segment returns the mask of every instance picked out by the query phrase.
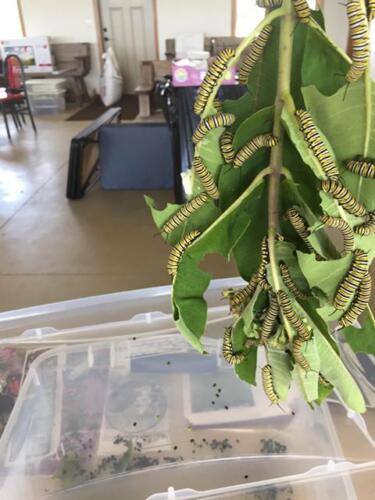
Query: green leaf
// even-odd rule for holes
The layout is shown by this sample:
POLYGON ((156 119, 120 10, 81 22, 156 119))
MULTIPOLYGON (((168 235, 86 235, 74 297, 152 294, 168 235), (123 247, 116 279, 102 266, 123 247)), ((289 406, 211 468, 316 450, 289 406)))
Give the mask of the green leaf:
POLYGON ((321 405, 329 396, 332 392, 333 388, 333 386, 329 385, 324 385, 319 383, 318 388, 318 397, 316 401, 315 399, 315 403, 318 405, 321 405))
POLYGON ((319 332, 315 332, 315 339, 320 359, 320 371, 324 377, 332 384, 340 395, 346 405, 352 410, 358 413, 364 413, 366 409, 365 403, 363 397, 359 388, 351 375, 336 352, 332 348, 326 339, 319 332))
POLYGON ((349 64, 348 60, 338 48, 333 43, 328 40, 326 35, 317 29, 310 29, 306 41, 305 49, 303 54, 302 75, 303 86, 313 85, 321 92, 326 95, 330 95, 336 92, 337 90, 345 85, 345 76, 349 68, 349 64))
MULTIPOLYGON (((332 96, 327 97, 320 93, 316 88, 311 86, 303 89, 303 93, 307 108, 311 114, 315 123, 324 133, 335 152, 337 160, 342 163, 348 159, 352 159, 364 153, 364 149, 366 130, 366 116, 367 112, 365 96, 365 83, 361 80, 350 85, 346 94, 346 89, 341 89, 332 96)), ((365 179, 349 172, 344 172, 343 180, 348 189, 371 211, 375 210, 375 198, 373 194, 373 180, 365 179)), ((375 106, 372 111, 370 142, 367 156, 375 159, 375 106)), ((375 84, 372 83, 372 98, 375 103, 375 84)))
POLYGON ((371 313, 369 312, 363 324, 362 328, 357 328, 353 326, 341 330, 345 338, 346 342, 350 345, 354 352, 358 353, 359 352, 375 355, 375 322, 373 317, 371 313))
POLYGON ((302 353, 310 365, 311 371, 306 372, 297 364, 295 365, 294 376, 297 380, 306 401, 308 402, 312 402, 318 398, 318 384, 320 365, 320 361, 318 351, 316 345, 315 338, 313 338, 309 341, 304 343, 302 350, 302 353))
POLYGON ((336 293, 338 284, 343 280, 350 268, 353 258, 351 254, 345 256, 340 259, 329 261, 316 261, 315 256, 311 254, 306 254, 298 251, 297 254, 299 265, 311 288, 318 288, 323 291, 329 302, 332 302, 336 293))
POLYGON ((235 366, 235 371, 238 377, 242 380, 252 385, 256 385, 256 380, 257 358, 257 346, 250 349, 245 360, 241 363, 235 366))
POLYGON ((286 400, 288 397, 290 389, 292 376, 291 377, 292 365, 291 360, 289 355, 285 352, 279 350, 273 349, 268 349, 267 353, 268 357, 268 361, 271 366, 272 370, 273 384, 275 391, 281 400, 286 400))
POLYGON ((278 263, 284 262, 287 266, 291 277, 301 291, 307 293, 309 290, 309 286, 306 279, 298 266, 298 262, 296 258, 296 249, 294 245, 288 242, 284 241, 278 241, 276 244, 276 257, 278 263))
POLYGON ((183 255, 180 261, 177 274, 173 282, 172 299, 175 321, 181 332, 194 347, 203 353, 203 347, 199 340, 204 332, 207 316, 207 305, 203 297, 212 276, 199 268, 199 262, 207 255, 211 253, 217 253, 228 259, 232 250, 251 222, 250 213, 253 200, 263 195, 265 184, 263 180, 259 180, 248 188, 238 200, 225 212, 196 240, 190 246, 183 255))
MULTIPOLYGON (((224 210, 234 202, 261 171, 268 166, 269 162, 270 152, 269 148, 262 148, 254 155, 239 169, 235 169, 231 166, 226 166, 222 169, 219 180, 220 204, 222 210, 224 210)), ((274 107, 269 107, 259 111, 246 120, 246 121, 238 130, 234 137, 233 145, 235 150, 238 150, 250 139, 261 133, 269 133, 273 127, 273 119, 274 107)))
MULTIPOLYGON (((197 211, 192 214, 186 222, 185 224, 178 226, 170 235, 161 235, 169 244, 174 245, 186 234, 194 229, 198 229, 202 232, 208 227, 220 216, 221 212, 220 210, 213 201, 209 201, 197 211)), ((159 230, 183 205, 171 204, 168 203, 164 209, 160 210, 156 209, 154 200, 146 195, 145 200, 147 205, 150 209, 154 221, 159 230)))
POLYGON ((289 105, 285 106, 282 113, 282 120, 290 138, 298 151, 304 163, 310 167, 315 176, 319 179, 325 179, 325 174, 319 162, 314 155, 312 151, 308 146, 303 134, 300 130, 300 125, 297 118, 294 113, 295 113, 294 105, 290 101, 289 105))
POLYGON ((252 338, 258 338, 258 326, 259 322, 257 321, 259 313, 265 308, 266 302, 267 294, 258 287, 251 300, 243 312, 241 318, 243 321, 244 327, 244 331, 246 336, 252 338))

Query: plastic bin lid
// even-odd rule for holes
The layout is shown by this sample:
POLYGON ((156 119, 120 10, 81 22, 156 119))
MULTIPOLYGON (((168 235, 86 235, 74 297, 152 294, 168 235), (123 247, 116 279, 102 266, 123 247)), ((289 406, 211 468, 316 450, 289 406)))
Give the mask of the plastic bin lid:
MULTIPOLYGON (((149 318, 155 313, 171 314, 171 286, 167 285, 83 298, 26 308, 0 313, 0 338, 4 338, 21 335, 24 331, 35 328, 52 327, 58 330, 131 320, 138 315, 145 316, 145 310, 149 318)), ((226 303, 221 300, 223 289, 242 286, 245 282, 238 278, 213 280, 206 292, 205 297, 209 307, 219 307, 226 303)))
MULTIPOLYGON (((204 493, 213 490, 228 493, 260 481, 272 483, 290 476, 307 474, 311 469, 331 464, 331 471, 341 463, 346 461, 346 471, 365 470, 374 466, 375 453, 371 444, 338 403, 330 407, 326 403, 313 411, 293 392, 284 407, 271 406, 260 388, 250 386, 237 378, 220 355, 220 341, 209 338, 206 342, 207 355, 201 355, 192 349, 179 334, 165 336, 127 337, 109 342, 59 348, 44 353, 32 364, 0 443, 0 490, 4 498, 15 500, 48 498, 101 499, 110 494, 113 498, 143 499, 158 493, 167 492, 170 486, 178 490, 190 489, 200 492, 200 498, 207 498, 204 493)), ((352 478, 342 476, 339 468, 331 474, 336 478, 336 499, 354 498, 352 478)))

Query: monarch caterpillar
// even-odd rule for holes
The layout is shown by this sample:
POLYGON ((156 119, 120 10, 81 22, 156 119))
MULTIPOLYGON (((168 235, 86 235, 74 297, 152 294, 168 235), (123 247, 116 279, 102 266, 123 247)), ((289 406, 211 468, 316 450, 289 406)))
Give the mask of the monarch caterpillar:
POLYGON ((320 372, 319 374, 319 378, 318 380, 319 384, 320 384, 327 387, 327 386, 331 386, 331 384, 320 372))
POLYGON ((252 70, 257 63, 261 58, 269 38, 272 32, 272 25, 266 25, 259 34, 257 38, 252 42, 249 48, 249 53, 245 58, 240 68, 239 73, 239 80, 241 84, 246 84, 249 75, 252 70))
POLYGON ((234 353, 233 350, 232 337, 231 339, 232 333, 232 328, 228 326, 225 330, 223 339, 222 352, 225 361, 231 365, 236 365, 242 362, 246 359, 246 354, 242 353, 234 353))
POLYGON ((198 210, 206 203, 210 200, 209 195, 205 192, 198 195, 192 199, 188 202, 181 208, 165 223, 161 229, 161 233, 169 234, 175 230, 179 226, 185 222, 194 212, 198 210))
POLYGON ((375 179, 375 165, 373 162, 366 160, 351 160, 346 163, 346 168, 350 171, 363 177, 374 179, 375 179))
POLYGON ((360 203, 356 200, 346 187, 342 185, 339 181, 326 180, 322 182, 322 190, 326 193, 331 194, 338 202, 342 207, 346 209, 348 213, 359 217, 367 215, 367 209, 360 203))
POLYGON ((268 364, 262 368, 262 381, 264 390, 267 396, 273 405, 274 404, 278 404, 280 401, 279 397, 276 392, 273 385, 273 381, 272 370, 271 366, 268 364))
POLYGON ((270 290, 270 286, 266 278, 267 274, 267 266, 269 263, 269 257, 268 238, 264 237, 261 245, 260 264, 257 273, 259 277, 259 286, 264 290, 270 290))
POLYGON ((268 8, 278 7, 282 5, 283 0, 257 0, 257 4, 259 7, 268 8))
POLYGON ((375 17, 375 0, 370 0, 368 1, 369 15, 369 19, 370 21, 374 19, 375 17))
POLYGON ((349 24, 350 37, 352 42, 352 58, 353 62, 346 76, 347 83, 351 83, 357 81, 362 76, 368 65, 368 61, 370 53, 370 41, 368 29, 368 22, 366 16, 362 11, 361 5, 358 0, 351 0, 346 5, 349 24))
POLYGON ((254 273, 251 278, 248 284, 242 289, 236 292, 229 297, 230 301, 230 308, 232 312, 242 308, 243 305, 251 300, 257 288, 259 281, 259 277, 258 273, 254 273))
POLYGON ((311 14, 309 6, 306 0, 292 0, 297 16, 302 23, 306 23, 309 21, 311 14))
POLYGON ((228 113, 218 113, 207 118, 201 121, 194 133, 192 139, 194 144, 196 144, 202 140, 208 132, 216 128, 231 126, 235 120, 235 115, 228 113))
POLYGON ((265 315, 262 325, 261 331, 260 333, 262 341, 264 342, 271 336, 274 325, 279 313, 279 307, 276 295, 272 293, 270 299, 270 303, 265 315))
POLYGON ((367 253, 359 249, 354 251, 354 256, 351 267, 346 276, 340 285, 336 293, 334 300, 334 307, 339 310, 344 310, 352 297, 357 291, 362 281, 368 273, 369 262, 367 253))
POLYGON ((372 281, 371 277, 369 273, 367 273, 361 282, 359 286, 355 297, 349 309, 342 317, 339 321, 339 326, 343 328, 351 326, 366 309, 369 303, 371 298, 372 286, 372 281))
POLYGON ((227 69, 230 61, 235 55, 235 50, 228 48, 221 51, 210 66, 206 75, 199 89, 194 105, 194 112, 199 115, 203 112, 210 96, 218 81, 227 69))
POLYGON ((183 238, 178 242, 176 246, 172 248, 168 261, 167 268, 168 272, 171 276, 175 276, 178 270, 178 266, 181 259, 185 251, 194 240, 199 237, 201 233, 197 230, 193 230, 193 231, 189 233, 183 238))
POLYGON ((278 140, 270 134, 262 134, 257 136, 250 141, 244 146, 239 151, 236 155, 233 164, 233 168, 239 168, 254 154, 262 147, 272 147, 277 144, 278 140))
POLYGON ((216 111, 219 113, 223 112, 223 105, 222 101, 219 98, 215 98, 213 102, 213 105, 216 111))
POLYGON ((361 236, 370 236, 374 234, 375 234, 375 214, 373 213, 369 213, 369 217, 368 221, 361 225, 354 227, 354 231, 356 235, 357 234, 361 236))
POLYGON ((284 283, 292 294, 297 298, 301 300, 307 300, 308 296, 301 291, 298 287, 294 281, 291 276, 288 268, 286 264, 281 262, 280 266, 280 270, 282 278, 284 283))
POLYGON ((310 149, 312 149, 314 155, 317 159, 327 177, 333 180, 337 180, 339 176, 339 171, 330 153, 317 128, 314 124, 311 116, 306 110, 297 110, 295 115, 299 118, 301 125, 301 130, 310 149))
POLYGON ((326 226, 331 228, 335 228, 341 230, 343 234, 344 240, 344 251, 345 253, 353 251, 354 246, 354 234, 352 229, 350 225, 344 220, 338 217, 332 217, 327 215, 323 215, 325 216, 320 217, 321 222, 326 226))
POLYGON ((221 135, 220 140, 220 146, 221 152, 225 161, 227 164, 231 164, 234 160, 235 154, 233 147, 233 136, 232 132, 228 131, 226 131, 221 135))
POLYGON ((295 329, 300 337, 304 340, 309 340, 311 336, 310 332, 306 326, 298 315, 294 309, 292 304, 286 293, 282 290, 277 291, 278 301, 283 314, 290 323, 295 329))
POLYGON ((306 358, 302 352, 302 350, 305 344, 305 340, 302 339, 298 337, 294 339, 293 344, 293 355, 296 362, 302 369, 306 371, 306 372, 311 371, 311 368, 309 363, 306 358))
POLYGON ((303 218, 295 208, 289 208, 286 213, 286 216, 296 232, 303 241, 310 252, 314 252, 314 249, 308 239, 309 235, 310 235, 306 221, 303 218))
POLYGON ((195 172, 199 178, 207 194, 212 198, 216 200, 220 197, 218 190, 213 176, 207 168, 200 157, 196 157, 193 161, 193 167, 195 172))

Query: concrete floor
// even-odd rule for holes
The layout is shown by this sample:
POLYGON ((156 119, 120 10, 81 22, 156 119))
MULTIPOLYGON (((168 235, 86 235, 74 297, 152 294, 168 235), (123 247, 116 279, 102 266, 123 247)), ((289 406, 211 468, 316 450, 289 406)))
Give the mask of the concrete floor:
MULTIPOLYGON (((18 133, 13 133, 13 144, 8 142, 2 122, 0 122, 0 311, 86 296, 170 283, 165 268, 168 248, 159 237, 154 237, 155 228, 143 200, 143 191, 104 191, 98 186, 82 200, 72 202, 65 199, 65 193, 69 147, 71 137, 86 126, 86 122, 64 121, 65 116, 46 116, 37 118, 38 134, 34 135, 30 126, 18 133)), ((235 275, 233 266, 223 266, 222 259, 214 259, 210 266, 216 277, 235 275)), ((168 191, 146 193, 155 198, 160 206, 173 199, 172 193, 168 191)))

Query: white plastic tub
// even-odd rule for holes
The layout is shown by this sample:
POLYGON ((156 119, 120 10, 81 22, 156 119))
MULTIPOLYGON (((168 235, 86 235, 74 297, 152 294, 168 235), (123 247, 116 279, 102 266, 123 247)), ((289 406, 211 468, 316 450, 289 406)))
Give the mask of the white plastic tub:
POLYGON ((65 95, 66 90, 63 89, 52 92, 52 91, 40 93, 39 91, 38 93, 30 92, 28 93, 31 105, 33 110, 35 114, 42 113, 51 114, 64 112, 66 108, 65 95))
POLYGON ((63 78, 33 78, 35 79, 30 79, 26 81, 27 91, 36 94, 45 94, 54 93, 57 91, 66 89, 67 85, 67 79, 63 78))
POLYGON ((271 406, 261 388, 251 387, 238 379, 220 356, 220 341, 209 338, 205 344, 208 355, 202 356, 192 349, 179 334, 130 337, 86 345, 63 347, 48 351, 37 358, 31 366, 13 412, 0 442, 0 498, 16 500, 52 498, 78 500, 121 499, 142 500, 160 492, 164 499, 169 487, 179 490, 193 490, 177 498, 211 498, 266 499, 275 497, 259 496, 259 492, 281 490, 280 499, 355 499, 357 487, 372 493, 372 483, 365 478, 357 485, 353 473, 364 474, 375 469, 375 450, 352 420, 346 418, 342 406, 324 404, 312 412, 296 391, 282 408, 271 406), (344 439, 350 435, 356 447, 349 450, 344 439), (337 418, 344 419, 341 431, 335 424, 337 418))
MULTIPOLYGON (((37 306, 0 313, 0 338, 6 338, 18 336, 27 330, 39 329, 47 327, 59 330, 100 325, 111 323, 127 321, 143 321, 153 323, 154 319, 166 314, 170 319, 171 311, 171 286, 161 286, 85 298, 37 306)), ((206 300, 209 307, 222 307, 227 303, 222 300, 222 291, 227 288, 243 286, 244 282, 238 278, 213 280, 205 295, 206 300)))

